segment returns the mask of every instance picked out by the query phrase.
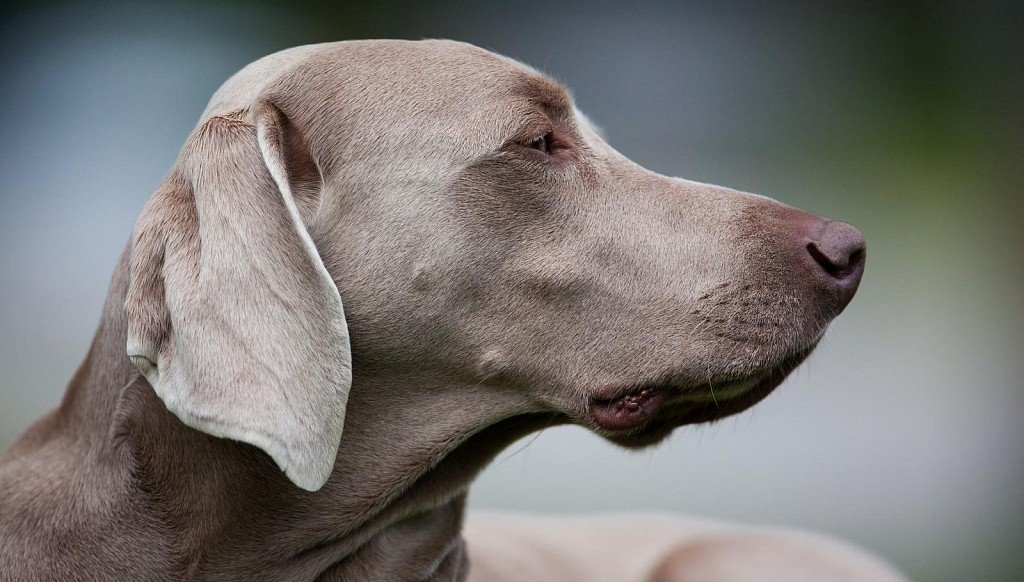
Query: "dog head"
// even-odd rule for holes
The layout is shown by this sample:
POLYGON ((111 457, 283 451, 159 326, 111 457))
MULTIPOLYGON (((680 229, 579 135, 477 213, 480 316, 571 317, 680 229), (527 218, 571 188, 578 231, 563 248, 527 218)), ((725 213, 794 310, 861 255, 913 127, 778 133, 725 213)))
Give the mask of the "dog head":
POLYGON ((517 412, 552 411, 627 446, 651 444, 682 424, 710 420, 745 409, 774 389, 812 351, 828 324, 852 298, 864 269, 864 242, 857 229, 785 206, 766 198, 652 173, 616 152, 575 107, 566 89, 528 67, 469 45, 444 41, 366 42, 300 47, 259 60, 228 81, 215 95, 165 183, 151 199, 135 228, 127 309, 129 324, 128 353, 172 412, 196 429, 254 444, 267 451, 297 485, 315 490, 328 478, 337 452, 352 377, 380 375, 428 379, 433 386, 485 385, 518 396, 517 412))

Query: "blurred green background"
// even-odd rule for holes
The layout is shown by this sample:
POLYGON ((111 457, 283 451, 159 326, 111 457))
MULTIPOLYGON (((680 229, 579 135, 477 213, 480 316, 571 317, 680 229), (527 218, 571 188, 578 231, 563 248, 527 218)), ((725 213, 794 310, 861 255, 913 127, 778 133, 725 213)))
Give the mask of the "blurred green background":
POLYGON ((231 2, 5 2, 0 25, 0 340, 0 448, 56 402, 90 342, 115 260, 145 199, 157 187, 210 95, 234 71, 264 54, 296 44, 368 37, 445 37, 468 41, 530 63, 569 85, 579 105, 621 151, 652 170, 770 195, 785 202, 856 224, 867 236, 870 259, 861 291, 809 363, 761 406, 713 427, 687 427, 652 452, 626 453, 577 428, 552 429, 513 447, 485 473, 473 489, 472 506, 554 513, 649 510, 806 527, 843 536, 884 555, 917 580, 1024 580, 1024 27, 1020 2, 841 5, 689 2, 562 4, 231 2))

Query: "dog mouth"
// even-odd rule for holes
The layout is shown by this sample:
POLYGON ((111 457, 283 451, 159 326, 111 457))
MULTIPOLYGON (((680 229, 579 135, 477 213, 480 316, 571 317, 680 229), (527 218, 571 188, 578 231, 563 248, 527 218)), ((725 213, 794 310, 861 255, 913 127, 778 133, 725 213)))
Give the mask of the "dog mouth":
POLYGON ((645 384, 628 390, 623 394, 610 397, 592 397, 589 406, 590 412, 595 422, 603 429, 614 431, 633 429, 643 424, 661 405, 665 399, 666 393, 665 387, 657 384, 645 384))
POLYGON ((637 386, 607 389, 590 398, 588 406, 589 415, 596 428, 614 441, 627 446, 642 446, 665 437, 675 428, 683 425, 710 422, 744 411, 764 398, 782 383, 806 358, 813 349, 813 345, 786 358, 780 363, 763 371, 738 379, 698 384, 682 385, 667 381, 644 383, 637 386))

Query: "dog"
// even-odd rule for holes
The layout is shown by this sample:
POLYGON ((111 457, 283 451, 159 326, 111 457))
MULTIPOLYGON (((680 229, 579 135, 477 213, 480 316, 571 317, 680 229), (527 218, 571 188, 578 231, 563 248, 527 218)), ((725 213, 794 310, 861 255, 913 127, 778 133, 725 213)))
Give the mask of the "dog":
POLYGON ((11 580, 459 580, 467 578, 598 579, 583 547, 612 547, 630 563, 625 571, 606 564, 603 579, 797 579, 806 572, 853 572, 848 579, 897 579, 888 567, 865 554, 814 538, 623 518, 595 528, 481 518, 465 543, 461 533, 469 484, 499 451, 524 435, 551 425, 575 422, 624 447, 652 446, 681 425, 711 421, 745 410, 766 396, 806 357, 856 292, 866 260, 863 236, 852 226, 812 215, 756 195, 659 175, 634 164, 609 146, 560 85, 525 65, 467 44, 448 41, 354 41, 292 48, 255 61, 216 91, 165 180, 144 207, 114 273, 96 337, 58 408, 29 427, 0 459, 0 573, 11 580), (548 539, 534 566, 510 572, 500 553, 531 559, 515 539, 548 539))

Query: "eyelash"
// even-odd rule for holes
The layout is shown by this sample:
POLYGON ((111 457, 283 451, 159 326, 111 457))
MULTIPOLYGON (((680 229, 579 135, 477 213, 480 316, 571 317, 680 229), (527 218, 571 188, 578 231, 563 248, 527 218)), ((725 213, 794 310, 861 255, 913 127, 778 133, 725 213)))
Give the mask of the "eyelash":
POLYGON ((569 144, 556 137, 552 131, 549 131, 526 142, 520 142, 519 146, 536 151, 546 156, 557 156, 562 152, 570 149, 569 144))
POLYGON ((533 141, 528 142, 527 147, 541 152, 546 154, 550 154, 552 139, 551 131, 547 133, 532 140, 533 141))

